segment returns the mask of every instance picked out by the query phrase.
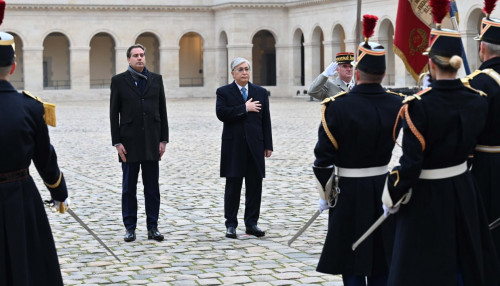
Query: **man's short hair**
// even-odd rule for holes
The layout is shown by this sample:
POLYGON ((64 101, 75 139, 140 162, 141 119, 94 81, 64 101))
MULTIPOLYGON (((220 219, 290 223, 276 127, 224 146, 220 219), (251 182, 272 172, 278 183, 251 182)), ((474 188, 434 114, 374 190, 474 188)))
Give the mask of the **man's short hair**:
POLYGON ((496 56, 500 56, 500 46, 499 44, 495 44, 483 41, 485 48, 491 55, 496 56))
POLYGON ((141 48, 144 52, 145 55, 146 49, 142 44, 136 43, 138 44, 135 44, 131 46, 127 49, 127 54, 126 52, 127 58, 130 58, 131 56, 131 50, 135 48, 141 48))
POLYGON ((385 73, 379 74, 375 74, 366 72, 361 69, 358 69, 359 74, 360 78, 361 79, 368 82, 377 83, 381 83, 385 75, 385 73))
POLYGON ((234 71, 234 68, 239 65, 245 62, 248 64, 249 68, 251 68, 250 62, 246 59, 242 57, 238 57, 234 59, 233 60, 231 63, 230 68, 231 66, 231 71, 234 71))

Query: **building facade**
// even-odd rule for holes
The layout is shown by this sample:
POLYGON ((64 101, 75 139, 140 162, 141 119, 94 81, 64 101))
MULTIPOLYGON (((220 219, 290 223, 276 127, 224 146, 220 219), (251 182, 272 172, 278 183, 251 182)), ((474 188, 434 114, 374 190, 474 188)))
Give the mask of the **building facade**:
MULTIPOLYGON (((146 46, 147 69, 163 75, 167 97, 210 97, 215 95, 216 88, 232 80, 228 66, 233 57, 243 56, 252 62, 251 81, 267 88, 273 96, 286 97, 301 94, 318 74, 334 59, 337 52, 356 50, 356 29, 357 0, 276 0, 272 1, 172 0, 144 0, 139 3, 123 0, 8 0, 1 30, 13 34, 15 38, 18 69, 11 79, 17 88, 28 90, 45 98, 104 98, 109 96, 110 77, 127 69, 126 49, 136 42, 146 46)), ((392 49, 398 0, 364 0, 361 7, 361 14, 373 14, 380 17, 372 41, 381 43, 387 49, 387 71, 383 85, 397 87, 414 86, 415 82, 392 49)), ((459 15, 459 26, 471 70, 481 65, 477 55, 478 45, 473 38, 478 34, 482 13, 483 1, 457 0, 459 15)))

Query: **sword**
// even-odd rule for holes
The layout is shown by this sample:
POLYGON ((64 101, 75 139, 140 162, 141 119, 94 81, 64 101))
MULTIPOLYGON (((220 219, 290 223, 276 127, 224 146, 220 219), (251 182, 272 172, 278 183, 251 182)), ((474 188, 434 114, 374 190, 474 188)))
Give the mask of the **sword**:
MULTIPOLYGON (((382 214, 369 228, 354 244, 353 242, 352 249, 353 251, 374 231, 392 214, 389 212, 386 214, 382 214)), ((411 189, 392 207, 396 208, 400 206, 402 204, 406 204, 409 200, 411 196, 412 191, 411 189)), ((387 188, 387 184, 386 182, 386 186, 387 188)))
POLYGON ((320 212, 321 211, 317 210, 305 225, 288 241, 288 246, 289 246, 305 231, 317 218, 320 214, 320 212))
MULTIPOLYGON (((72 209, 68 208, 65 210, 90 234, 92 235, 94 239, 98 241, 104 248, 120 262, 122 262, 121 261, 117 255, 97 236, 78 216, 74 213, 72 209)), ((50 207, 50 206, 54 206, 54 201, 52 200, 50 201, 45 201, 46 204, 50 207)))
POLYGON ((500 225, 500 218, 497 219, 493 222, 489 224, 489 227, 490 231, 494 229, 500 225))

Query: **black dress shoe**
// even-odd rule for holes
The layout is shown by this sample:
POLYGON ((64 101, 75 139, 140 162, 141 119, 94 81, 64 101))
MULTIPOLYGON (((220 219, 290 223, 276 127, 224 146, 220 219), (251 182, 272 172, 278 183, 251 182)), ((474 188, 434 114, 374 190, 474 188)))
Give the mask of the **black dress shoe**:
POLYGON ((257 237, 261 237, 265 236, 265 232, 260 229, 257 225, 252 225, 254 226, 247 226, 246 229, 246 234, 248 234, 253 235, 257 237))
POLYGON ((135 232, 135 230, 127 230, 125 235, 124 237, 124 241, 126 242, 130 242, 135 241, 136 237, 135 232))
POLYGON ((236 239, 237 237, 236 232, 236 228, 234 227, 228 227, 227 229, 226 236, 227 238, 231 238, 236 239))
POLYGON ((153 239, 157 241, 162 241, 164 238, 164 236, 159 232, 157 228, 152 228, 148 230, 148 239, 153 239))

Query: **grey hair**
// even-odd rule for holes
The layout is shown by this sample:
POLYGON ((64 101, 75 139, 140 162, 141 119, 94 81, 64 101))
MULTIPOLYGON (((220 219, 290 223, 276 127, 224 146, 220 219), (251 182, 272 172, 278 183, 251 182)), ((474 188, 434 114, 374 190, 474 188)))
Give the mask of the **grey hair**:
POLYGON ((488 43, 490 42, 485 42, 483 41, 484 44, 486 49, 490 52, 489 53, 495 56, 500 56, 500 45, 496 44, 488 43))
POLYGON ((245 62, 248 64, 249 68, 251 67, 250 64, 250 62, 246 59, 242 57, 238 57, 234 59, 231 63, 231 71, 234 71, 234 68, 239 65, 245 62))

